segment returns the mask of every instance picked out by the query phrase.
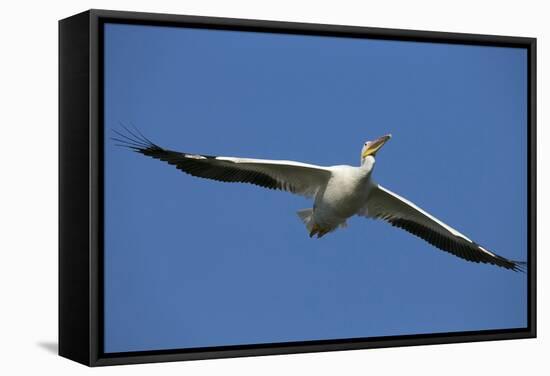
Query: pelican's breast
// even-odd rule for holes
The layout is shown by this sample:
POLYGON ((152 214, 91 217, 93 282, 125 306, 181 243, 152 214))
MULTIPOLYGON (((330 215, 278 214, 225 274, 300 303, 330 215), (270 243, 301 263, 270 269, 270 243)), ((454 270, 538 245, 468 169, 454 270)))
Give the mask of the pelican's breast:
POLYGON ((370 184, 370 174, 363 169, 358 167, 344 166, 333 166, 332 175, 325 188, 318 193, 315 202, 315 210, 319 215, 319 220, 328 220, 330 216, 341 221, 357 213, 360 208, 364 205, 368 196, 370 184))

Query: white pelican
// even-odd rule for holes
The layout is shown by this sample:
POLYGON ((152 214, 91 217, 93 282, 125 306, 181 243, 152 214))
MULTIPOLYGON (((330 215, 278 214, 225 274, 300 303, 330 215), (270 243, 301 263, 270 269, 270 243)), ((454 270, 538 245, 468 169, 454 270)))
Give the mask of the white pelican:
POLYGON ((390 133, 373 141, 364 142, 361 152, 361 165, 357 167, 344 165, 326 167, 293 161, 257 159, 234 157, 213 156, 180 152, 165 149, 150 141, 137 130, 132 131, 125 127, 127 134, 114 130, 119 137, 112 137, 115 141, 141 154, 167 162, 182 171, 193 176, 227 182, 248 183, 271 189, 282 190, 308 197, 315 198, 313 208, 299 210, 297 214, 305 224, 310 237, 316 236, 320 238, 340 227, 345 227, 347 218, 356 215, 376 219, 381 219, 418 237, 438 248, 468 261, 479 263, 487 263, 516 271, 525 271, 526 263, 507 259, 487 250, 464 235, 436 218, 409 201, 376 183, 372 177, 376 154, 391 137, 390 133))

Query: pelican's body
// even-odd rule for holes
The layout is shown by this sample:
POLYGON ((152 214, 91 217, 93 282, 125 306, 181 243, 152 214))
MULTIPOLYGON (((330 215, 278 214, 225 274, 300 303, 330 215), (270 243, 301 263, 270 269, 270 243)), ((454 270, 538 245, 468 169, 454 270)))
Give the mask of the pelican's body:
POLYGON ((120 138, 113 138, 123 145, 143 154, 175 165, 179 170, 194 176, 226 182, 237 182, 254 184, 265 188, 282 190, 312 198, 314 203, 312 208, 299 210, 298 215, 304 223, 310 236, 319 238, 341 227, 345 227, 347 219, 355 215, 376 219, 381 219, 396 227, 403 229, 421 238, 436 247, 468 261, 487 263, 514 270, 523 270, 525 263, 510 260, 489 251, 409 201, 374 182, 372 178, 376 153, 392 136, 387 135, 365 143, 361 151, 361 165, 356 167, 345 165, 327 167, 292 161, 212 156, 178 152, 165 149, 151 142, 137 131, 133 132, 127 129, 128 135, 115 131, 120 138))
POLYGON ((311 236, 316 235, 320 237, 340 227, 345 227, 347 219, 361 212, 373 187, 371 173, 374 166, 374 158, 370 157, 359 167, 343 165, 330 167, 331 172, 331 176, 326 185, 321 188, 316 194, 310 220, 302 218, 306 224, 311 236))

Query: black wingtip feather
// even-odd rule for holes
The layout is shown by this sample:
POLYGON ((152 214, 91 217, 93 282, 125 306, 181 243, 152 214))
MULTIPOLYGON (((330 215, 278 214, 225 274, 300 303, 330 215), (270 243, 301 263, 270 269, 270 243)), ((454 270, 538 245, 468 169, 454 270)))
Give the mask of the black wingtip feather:
POLYGON ((131 130, 125 125, 121 122, 118 122, 124 130, 112 129, 110 130, 115 134, 109 138, 116 142, 115 146, 125 147, 139 153, 146 155, 150 154, 150 153, 159 151, 164 150, 146 137, 134 126, 134 131, 131 130))
POLYGON ((526 273, 527 269, 527 262, 510 260, 498 255, 491 256, 491 257, 481 254, 471 253, 480 247, 477 243, 465 244, 454 242, 444 236, 436 236, 431 232, 429 228, 413 221, 401 218, 391 218, 387 220, 391 225, 402 229, 426 241, 436 247, 442 250, 453 254, 465 260, 478 263, 479 262, 492 264, 512 271, 526 273))
POLYGON ((269 189, 276 189, 294 191, 294 188, 289 185, 285 185, 269 174, 257 171, 241 169, 235 166, 234 162, 224 161, 218 161, 217 157, 209 155, 187 154, 188 153, 177 152, 162 148, 147 138, 136 127, 133 131, 127 126, 121 122, 119 122, 121 129, 112 129, 114 136, 110 138, 117 143, 115 145, 127 148, 139 153, 168 163, 175 166, 178 170, 196 177, 206 178, 226 182, 234 182, 254 184, 269 189), (200 156, 200 160, 195 158, 200 156))
POLYGON ((527 262, 521 261, 512 261, 514 264, 513 268, 511 269, 517 272, 524 273, 524 274, 527 273, 528 267, 528 266, 527 262))

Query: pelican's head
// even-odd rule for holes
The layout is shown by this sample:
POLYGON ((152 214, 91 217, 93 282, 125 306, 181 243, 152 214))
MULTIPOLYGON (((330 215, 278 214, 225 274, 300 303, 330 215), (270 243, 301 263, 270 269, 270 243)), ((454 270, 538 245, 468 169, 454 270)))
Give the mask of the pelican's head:
POLYGON ((387 134, 375 140, 365 142, 361 152, 361 160, 363 163, 365 159, 369 156, 370 156, 374 157, 379 149, 391 138, 391 134, 387 134))

